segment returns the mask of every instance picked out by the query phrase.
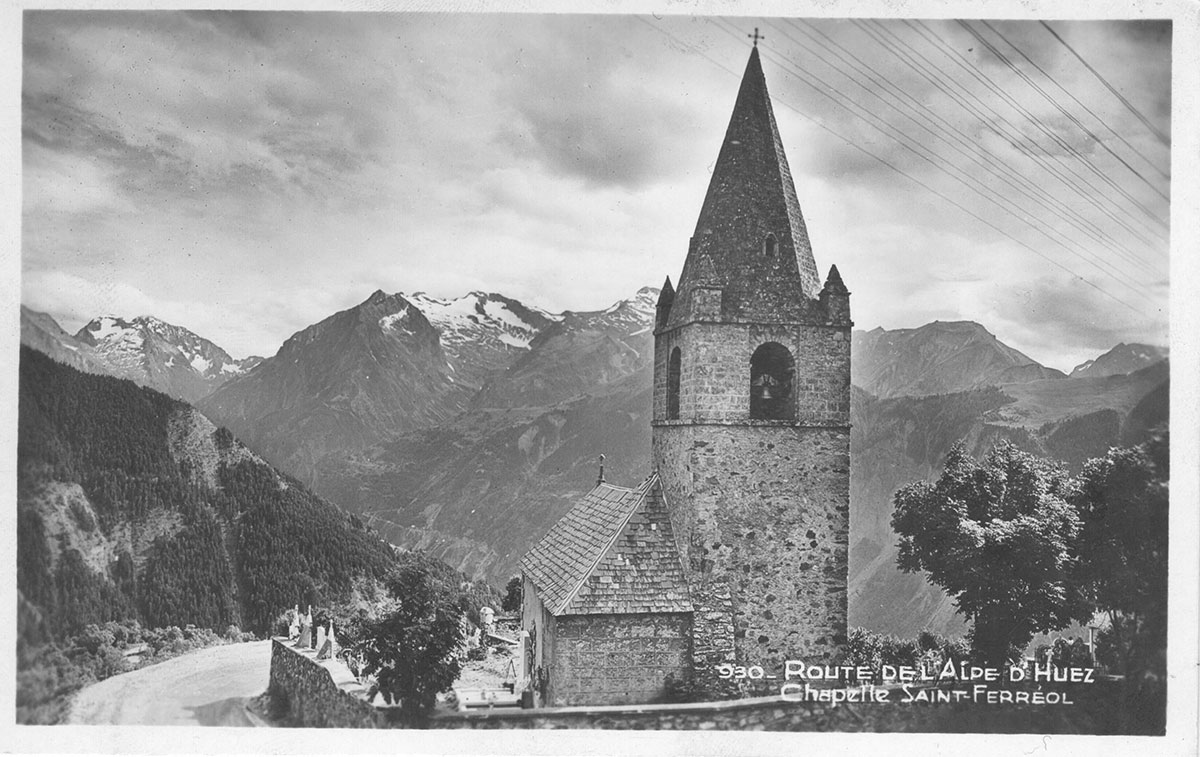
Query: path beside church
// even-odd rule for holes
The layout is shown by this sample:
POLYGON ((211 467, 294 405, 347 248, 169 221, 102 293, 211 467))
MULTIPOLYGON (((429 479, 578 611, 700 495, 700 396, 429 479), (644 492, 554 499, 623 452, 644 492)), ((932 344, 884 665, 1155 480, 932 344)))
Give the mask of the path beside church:
POLYGON ((253 726, 244 707, 246 701, 267 691, 270 672, 270 640, 211 647, 138 670, 110 678, 81 690, 77 695, 67 722, 76 725, 150 725, 253 726))

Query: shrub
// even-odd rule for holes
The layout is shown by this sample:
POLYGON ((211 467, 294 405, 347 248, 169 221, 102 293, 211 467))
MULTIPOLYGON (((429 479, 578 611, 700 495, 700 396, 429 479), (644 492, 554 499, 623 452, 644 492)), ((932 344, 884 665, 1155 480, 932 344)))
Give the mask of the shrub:
POLYGON ((520 576, 514 576, 508 582, 505 589, 505 594, 501 603, 501 609, 507 612, 512 612, 520 609, 522 601, 522 580, 520 576))
POLYGON ((92 654, 97 654, 101 648, 114 645, 116 641, 116 635, 109 629, 96 624, 89 624, 76 638, 77 643, 92 654))
POLYGON ((376 619, 368 619, 364 624, 362 640, 353 649, 364 658, 363 674, 375 677, 377 687, 387 702, 400 702, 404 716, 412 718, 431 708, 438 694, 449 689, 462 669, 456 653, 462 643, 462 621, 465 609, 471 602, 456 582, 440 581, 436 571, 422 557, 412 556, 391 573, 385 581, 389 594, 396 600, 395 608, 376 619))

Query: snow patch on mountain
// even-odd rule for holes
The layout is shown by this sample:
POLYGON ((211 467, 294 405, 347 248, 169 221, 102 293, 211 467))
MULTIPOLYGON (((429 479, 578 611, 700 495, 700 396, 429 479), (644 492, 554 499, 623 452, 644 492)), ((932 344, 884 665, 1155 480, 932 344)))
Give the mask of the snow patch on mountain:
POLYGON ((512 309, 507 302, 482 292, 473 292, 462 297, 450 300, 431 297, 421 291, 410 296, 403 295, 418 308, 438 331, 444 348, 455 354, 459 348, 471 342, 494 340, 513 348, 526 349, 539 330, 537 326, 528 322, 512 309))
POLYGON ((603 310, 586 312, 568 313, 572 318, 593 328, 623 330, 625 335, 631 337, 646 333, 653 328, 659 290, 652 287, 644 287, 638 291, 634 297, 620 300, 603 310))
POLYGON ((384 316, 379 319, 379 325, 385 332, 389 332, 402 331, 400 332, 411 334, 411 330, 402 327, 402 323, 408 314, 409 309, 406 304, 400 311, 384 316))
POLYGON ((93 338, 97 340, 107 339, 111 335, 124 331, 124 322, 117 318, 112 316, 102 316, 91 323, 88 330, 93 338))

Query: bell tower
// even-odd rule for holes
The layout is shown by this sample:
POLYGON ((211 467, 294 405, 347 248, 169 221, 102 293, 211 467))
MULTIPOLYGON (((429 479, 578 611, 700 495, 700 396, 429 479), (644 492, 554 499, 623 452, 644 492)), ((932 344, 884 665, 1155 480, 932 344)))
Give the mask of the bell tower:
POLYGON ((660 475, 694 605, 693 666, 699 681, 713 681, 720 662, 763 666, 768 674, 782 675, 784 661, 829 662, 846 639, 850 455, 850 296, 835 266, 821 285, 756 48, 751 53, 677 286, 667 280, 658 303, 655 326, 652 463, 660 475))

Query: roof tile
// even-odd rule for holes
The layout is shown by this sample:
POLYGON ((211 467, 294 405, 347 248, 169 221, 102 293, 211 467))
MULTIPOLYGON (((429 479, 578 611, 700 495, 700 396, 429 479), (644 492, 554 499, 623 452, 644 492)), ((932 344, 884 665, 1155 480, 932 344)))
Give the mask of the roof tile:
POLYGON ((642 612, 687 612, 693 609, 657 473, 653 474, 634 490, 601 483, 585 496, 522 558, 521 566, 551 614, 612 614, 642 612))

